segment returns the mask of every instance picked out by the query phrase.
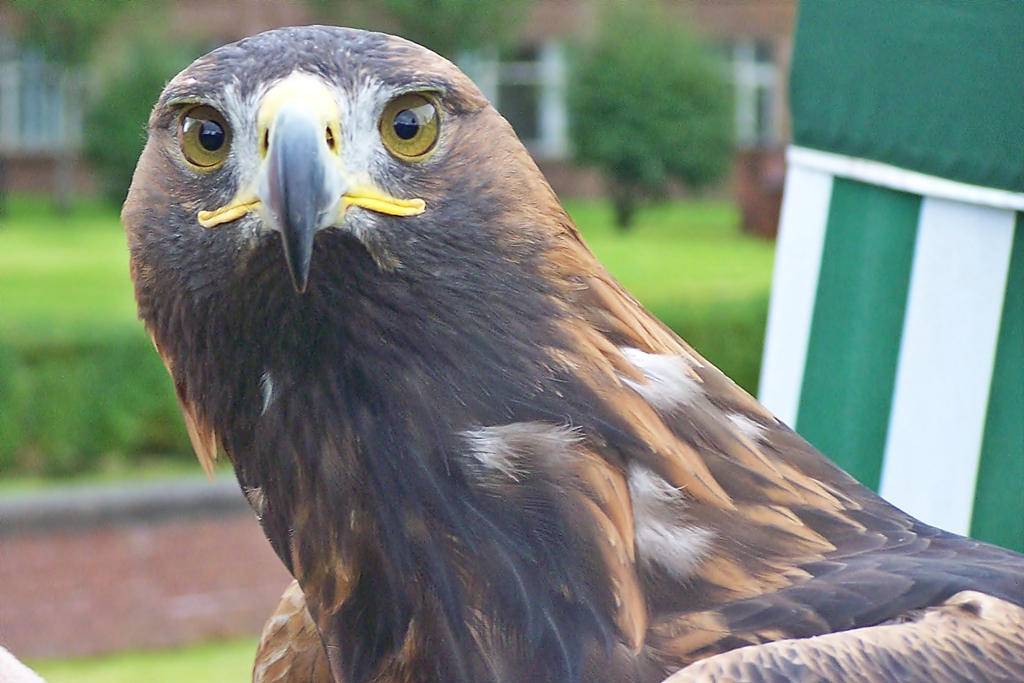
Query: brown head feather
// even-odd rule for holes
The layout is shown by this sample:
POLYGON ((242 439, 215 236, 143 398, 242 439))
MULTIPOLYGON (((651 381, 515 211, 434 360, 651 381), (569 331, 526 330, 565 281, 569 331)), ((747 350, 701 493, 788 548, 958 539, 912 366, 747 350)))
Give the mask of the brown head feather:
POLYGON ((160 357, 174 382, 175 390, 183 416, 189 438, 197 458, 204 472, 211 481, 214 479, 216 462, 218 454, 218 443, 216 434, 209 422, 203 419, 199 412, 199 407, 188 398, 188 393, 183 383, 183 378, 176 377, 171 359, 161 350, 155 338, 151 336, 151 340, 160 357))

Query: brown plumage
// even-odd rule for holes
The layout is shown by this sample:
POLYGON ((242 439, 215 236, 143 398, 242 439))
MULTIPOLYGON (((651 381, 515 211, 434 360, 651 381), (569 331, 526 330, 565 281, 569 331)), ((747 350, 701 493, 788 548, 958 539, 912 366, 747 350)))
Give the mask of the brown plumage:
POLYGON ((297 579, 265 631, 254 673, 256 681, 349 681, 659 681, 698 660, 704 680, 728 680, 737 669, 750 681, 819 680, 876 669, 869 680, 901 680, 905 651, 935 652, 936 680, 957 680, 961 660, 983 680, 1015 680, 1016 669, 978 665, 988 657, 1005 662, 1024 659, 1017 605, 1024 604, 1024 557, 928 527, 892 507, 845 475, 643 309, 598 263, 509 126, 456 67, 418 46, 381 34, 315 27, 271 32, 216 50, 170 82, 151 116, 149 136, 124 212, 140 314, 171 374, 201 462, 226 453, 275 551, 297 579), (955 602, 962 591, 978 591, 982 610, 955 602), (826 658, 819 674, 800 662, 826 658))
POLYGON ((293 582, 286 590, 277 609, 267 622, 261 635, 258 654, 254 665, 253 683, 332 683, 331 675, 316 626, 306 608, 303 593, 297 582, 293 582))

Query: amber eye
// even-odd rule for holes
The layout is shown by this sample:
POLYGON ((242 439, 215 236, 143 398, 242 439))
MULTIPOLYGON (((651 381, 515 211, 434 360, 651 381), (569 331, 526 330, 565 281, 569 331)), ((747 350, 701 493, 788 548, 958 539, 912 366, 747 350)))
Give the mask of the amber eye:
POLYGON ((229 152, 231 139, 230 130, 223 116, 214 108, 204 105, 198 105, 185 110, 180 117, 179 132, 179 140, 182 152, 189 163, 202 170, 214 170, 223 164, 229 152))
POLYGON ((405 94, 388 103, 380 120, 380 131, 384 145, 394 156, 406 161, 419 161, 426 157, 434 148, 439 136, 439 123, 438 106, 432 97, 424 94, 405 94))

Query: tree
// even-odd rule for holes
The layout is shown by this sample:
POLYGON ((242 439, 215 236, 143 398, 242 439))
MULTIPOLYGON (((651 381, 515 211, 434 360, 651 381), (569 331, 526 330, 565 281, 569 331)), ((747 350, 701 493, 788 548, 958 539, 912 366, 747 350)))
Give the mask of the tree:
POLYGON ((179 44, 172 44, 153 35, 124 47, 124 58, 104 75, 99 91, 92 100, 85 116, 85 153, 103 180, 105 195, 119 204, 125 199, 137 161, 144 147, 149 113, 167 82, 178 72, 190 63, 202 51, 197 48, 179 44))
POLYGON ((383 0, 383 4, 398 23, 403 37, 426 46, 437 52, 450 58, 456 58, 461 51, 477 49, 491 44, 500 45, 512 38, 525 17, 531 1, 527 0, 383 0))
MULTIPOLYGON (((135 165, 144 145, 149 112, 167 81, 200 52, 178 44, 172 45, 163 37, 166 23, 161 21, 166 4, 161 0, 133 4, 128 0, 57 2, 50 0, 10 0, 21 20, 20 42, 38 49, 49 59, 75 74, 90 66, 92 91, 70 93, 86 100, 84 127, 84 153, 98 172, 107 195, 120 203, 125 197, 135 165), (93 54, 100 39, 104 41, 102 55, 93 54)), ((68 150, 57 159, 60 176, 56 185, 58 206, 67 206, 70 201, 76 150, 68 150)))
POLYGON ((381 28, 383 24, 394 24, 385 28, 451 59, 457 58, 461 52, 492 46, 500 47, 515 38, 534 0, 379 0, 368 7, 347 0, 343 3, 338 0, 305 0, 324 18, 336 18, 338 10, 343 8, 349 21, 368 28, 381 28))
POLYGON ((106 0, 102 2, 83 1, 73 2, 56 2, 52 0, 9 0, 8 4, 17 11, 21 24, 21 42, 39 47, 48 59, 69 66, 80 66, 90 57, 92 48, 103 35, 110 21, 125 8, 130 0, 106 0))
MULTIPOLYGON (((9 0, 8 4, 17 12, 20 22, 19 38, 22 45, 36 47, 49 61, 61 65, 70 77, 64 96, 77 99, 83 96, 81 85, 84 80, 81 74, 98 41, 108 34, 110 24, 128 5, 129 0, 58 2, 51 0, 9 0)), ((55 159, 54 196, 58 210, 70 210, 74 194, 74 175, 78 150, 70 145, 60 150, 55 159)))
POLYGON ((569 98, 571 134, 577 160, 598 166, 607 173, 619 227, 628 227, 641 200, 663 196, 670 178, 698 188, 725 175, 732 156, 732 100, 725 69, 690 32, 678 23, 659 14, 649 3, 619 3, 607 5, 603 11, 596 41, 580 48, 569 98))

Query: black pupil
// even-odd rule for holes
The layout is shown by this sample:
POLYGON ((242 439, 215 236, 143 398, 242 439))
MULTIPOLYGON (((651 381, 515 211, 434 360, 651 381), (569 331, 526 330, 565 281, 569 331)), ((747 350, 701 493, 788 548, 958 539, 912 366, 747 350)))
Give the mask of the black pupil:
POLYGON ((395 117, 393 127, 395 134, 403 140, 409 140, 416 136, 420 129, 421 124, 417 115, 413 110, 407 109, 399 112, 395 117))
POLYGON ((200 125, 198 133, 198 140, 200 145, 207 151, 212 152, 219 150, 224 144, 225 140, 225 132, 222 126, 214 120, 203 120, 200 125))

